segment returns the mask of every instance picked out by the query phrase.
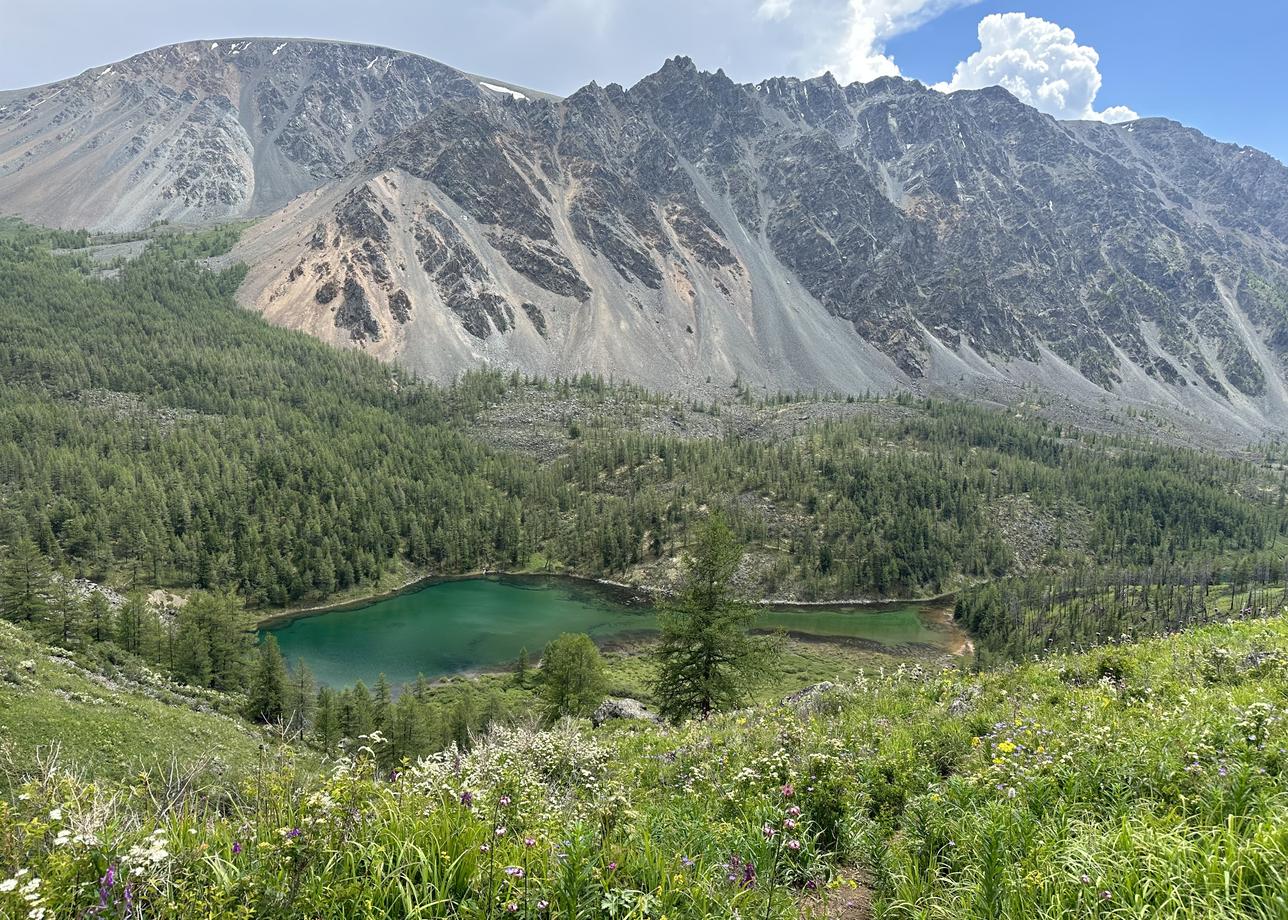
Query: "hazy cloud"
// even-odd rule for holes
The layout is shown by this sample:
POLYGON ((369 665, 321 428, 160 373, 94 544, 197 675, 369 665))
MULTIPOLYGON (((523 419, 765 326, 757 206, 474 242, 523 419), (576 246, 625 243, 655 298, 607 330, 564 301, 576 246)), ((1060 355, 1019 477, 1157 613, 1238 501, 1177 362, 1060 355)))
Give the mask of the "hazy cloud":
POLYGON ((756 17, 763 20, 774 21, 785 19, 792 13, 792 0, 761 0, 756 12, 756 17))

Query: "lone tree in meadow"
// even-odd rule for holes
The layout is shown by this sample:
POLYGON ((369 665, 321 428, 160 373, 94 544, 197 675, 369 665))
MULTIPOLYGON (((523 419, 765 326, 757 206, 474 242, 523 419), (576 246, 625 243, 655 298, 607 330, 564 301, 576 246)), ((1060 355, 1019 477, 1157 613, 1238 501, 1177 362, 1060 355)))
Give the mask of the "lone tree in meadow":
POLYGON ((564 716, 588 716, 604 698, 607 686, 603 671, 603 661, 598 649, 587 635, 565 633, 547 645, 541 659, 538 680, 546 718, 552 722, 564 716))
POLYGON ((716 711, 748 703, 748 692, 765 680, 776 666, 779 650, 778 636, 751 636, 750 629, 757 610, 739 597, 732 583, 744 551, 723 518, 714 515, 698 532, 686 563, 685 579, 679 591, 660 610, 661 641, 654 652, 658 672, 652 690, 662 716, 675 721, 694 715, 706 716, 716 711))

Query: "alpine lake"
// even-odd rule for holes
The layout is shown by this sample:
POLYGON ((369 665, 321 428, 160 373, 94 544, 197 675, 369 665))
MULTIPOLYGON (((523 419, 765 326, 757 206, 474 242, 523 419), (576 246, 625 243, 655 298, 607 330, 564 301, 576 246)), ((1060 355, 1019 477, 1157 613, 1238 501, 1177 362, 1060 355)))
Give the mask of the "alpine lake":
MULTIPOLYGON (((394 686, 413 681, 421 674, 431 679, 507 668, 526 648, 535 664, 547 642, 566 632, 588 634, 602 649, 611 650, 638 647, 657 633, 657 617, 649 601, 633 590, 558 576, 488 576, 433 581, 374 601, 315 612, 267 623, 262 631, 274 634, 287 661, 305 660, 320 682, 337 688, 361 680, 370 685, 382 672, 394 686)), ((756 630, 783 631, 794 639, 885 658, 927 660, 958 654, 970 646, 963 633, 953 624, 945 601, 825 606, 765 606, 755 621, 756 630)))

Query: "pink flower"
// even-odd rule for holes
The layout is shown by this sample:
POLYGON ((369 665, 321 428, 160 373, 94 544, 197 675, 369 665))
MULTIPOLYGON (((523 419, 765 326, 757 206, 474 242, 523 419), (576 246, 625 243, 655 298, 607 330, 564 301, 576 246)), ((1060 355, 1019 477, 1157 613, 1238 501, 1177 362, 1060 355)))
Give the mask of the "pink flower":
POLYGON ((790 798, 794 795, 794 787, 790 784, 784 784, 780 790, 783 797, 790 798))
POLYGON ((793 817, 797 817, 801 814, 801 810, 799 806, 793 805, 787 809, 787 814, 793 817))
POLYGON ((777 831, 772 825, 765 823, 762 829, 763 834, 767 839, 771 839, 776 835, 777 831))
POLYGON ((801 844, 799 840, 792 839, 787 844, 787 848, 792 851, 799 851, 801 848, 801 844))

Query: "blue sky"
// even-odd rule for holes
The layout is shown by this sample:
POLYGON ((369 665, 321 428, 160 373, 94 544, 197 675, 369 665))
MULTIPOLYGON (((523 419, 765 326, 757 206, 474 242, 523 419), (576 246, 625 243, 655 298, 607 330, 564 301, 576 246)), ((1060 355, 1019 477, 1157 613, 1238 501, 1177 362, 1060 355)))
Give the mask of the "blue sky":
POLYGON ((1283 99, 1288 67, 1288 0, 1013 0, 471 0, 214 0, 198 3, 169 0, 0 0, 0 87, 9 88, 51 81, 161 44, 188 39, 267 35, 329 37, 383 44, 421 53, 468 70, 565 95, 588 81, 632 83, 675 53, 689 54, 704 69, 722 67, 737 80, 753 80, 776 74, 813 75, 828 67, 845 81, 896 72, 948 89, 999 83, 1056 117, 1130 118, 1133 114, 1170 116, 1224 140, 1257 146, 1288 162, 1288 106, 1283 99))

